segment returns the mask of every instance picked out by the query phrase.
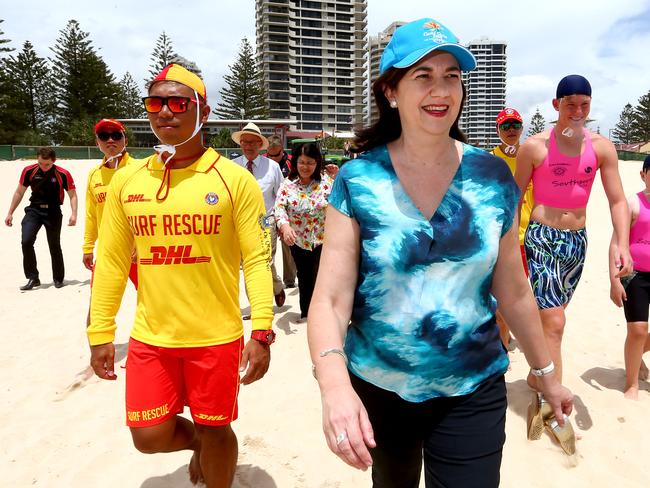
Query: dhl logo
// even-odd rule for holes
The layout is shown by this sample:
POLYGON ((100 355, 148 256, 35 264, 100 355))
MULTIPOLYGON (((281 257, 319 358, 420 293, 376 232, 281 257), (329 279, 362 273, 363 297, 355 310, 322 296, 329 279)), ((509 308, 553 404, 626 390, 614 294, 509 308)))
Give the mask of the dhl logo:
POLYGON ((122 202, 125 203, 146 202, 148 202, 152 200, 148 198, 144 198, 144 194, 130 194, 126 197, 128 198, 122 202))
POLYGON ((212 260, 210 256, 205 256, 191 257, 192 245, 181 245, 179 246, 151 246, 150 251, 153 257, 149 258, 140 258, 139 262, 143 265, 161 265, 184 264, 191 264, 208 263, 212 260))
POLYGON ((220 421, 227 420, 228 417, 223 415, 209 415, 201 413, 200 413, 193 415, 198 419, 212 421, 220 421))

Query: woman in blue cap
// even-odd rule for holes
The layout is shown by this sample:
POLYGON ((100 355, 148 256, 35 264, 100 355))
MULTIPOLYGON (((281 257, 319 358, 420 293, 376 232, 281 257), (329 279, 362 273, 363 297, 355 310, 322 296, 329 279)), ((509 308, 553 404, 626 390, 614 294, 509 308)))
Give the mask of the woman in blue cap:
POLYGON ((354 150, 363 154, 341 168, 330 197, 320 269, 309 313, 309 339, 311 355, 322 396, 324 433, 330 449, 347 463, 361 469, 372 466, 373 487, 417 487, 424 458, 426 486, 498 487, 502 447, 505 439, 506 390, 503 376, 509 364, 494 320, 495 297, 534 370, 540 377, 543 391, 560 423, 572 408, 572 394, 556 380, 533 298, 521 267, 516 226, 512 226, 519 193, 509 169, 501 159, 466 144, 458 123, 465 96, 460 71, 475 69, 476 60, 448 29, 433 19, 420 19, 397 29, 381 58, 380 76, 372 85, 380 116, 376 124, 358 133, 354 150))

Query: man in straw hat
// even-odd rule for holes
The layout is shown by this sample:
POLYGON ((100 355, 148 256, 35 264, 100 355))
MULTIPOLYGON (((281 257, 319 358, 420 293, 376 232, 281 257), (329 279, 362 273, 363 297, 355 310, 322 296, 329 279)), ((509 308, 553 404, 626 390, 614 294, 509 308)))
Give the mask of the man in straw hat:
POLYGON ((285 303, 286 297, 283 282, 278 275, 275 265, 275 255, 277 243, 277 231, 273 210, 278 191, 283 180, 283 176, 279 165, 264 156, 260 155, 260 151, 267 149, 269 145, 268 139, 262 135, 258 126, 250 121, 243 129, 232 134, 232 138, 242 149, 243 155, 235 159, 234 162, 247 169, 256 179, 263 193, 266 212, 266 217, 271 233, 271 254, 272 258, 271 267, 273 282, 273 292, 276 304, 279 308, 285 303))
POLYGON ((249 173, 203 144, 200 129, 210 112, 202 79, 173 63, 151 81, 148 96, 143 99, 151 127, 162 143, 154 148, 159 153, 117 172, 110 185, 100 233, 91 306, 91 322, 87 330, 91 349, 91 365, 100 379, 115 380, 114 363, 115 316, 121 300, 131 261, 131 250, 136 247, 139 271, 138 304, 129 344, 126 389, 126 414, 135 447, 143 453, 171 452, 186 449, 194 450, 189 466, 191 482, 204 481, 208 487, 230 487, 237 463, 237 439, 229 424, 238 417, 237 400, 240 382, 246 385, 263 377, 268 368, 274 334, 271 329, 273 317, 269 267, 270 256, 263 198, 258 186, 249 173), (238 288, 240 261, 251 298, 253 334, 244 347, 238 288), (179 416, 186 404, 190 407, 192 421, 179 416))

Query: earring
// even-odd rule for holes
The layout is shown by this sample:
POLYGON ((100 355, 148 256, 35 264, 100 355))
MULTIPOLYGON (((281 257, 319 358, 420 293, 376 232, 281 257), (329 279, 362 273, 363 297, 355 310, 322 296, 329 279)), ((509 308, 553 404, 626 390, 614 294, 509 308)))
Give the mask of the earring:
POLYGON ((396 100, 394 99, 390 101, 390 107, 393 108, 397 108, 398 105, 396 100))

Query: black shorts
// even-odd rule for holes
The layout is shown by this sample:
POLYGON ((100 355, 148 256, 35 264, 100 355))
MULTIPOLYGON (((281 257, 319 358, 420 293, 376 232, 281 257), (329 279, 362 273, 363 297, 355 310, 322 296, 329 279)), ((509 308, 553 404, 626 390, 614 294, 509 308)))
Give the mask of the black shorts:
POLYGON ((624 286, 627 298, 624 302, 624 311, 627 322, 648 322, 650 301, 650 272, 635 271, 632 278, 625 277, 621 280, 624 286))
POLYGON ((372 472, 373 488, 418 488, 423 460, 426 488, 495 488, 499 486, 502 450, 505 439, 505 419, 507 404, 505 383, 503 374, 494 375, 486 379, 473 393, 457 397, 434 398, 420 403, 406 401, 393 392, 385 390, 369 383, 350 373, 352 385, 362 401, 368 413, 377 446, 370 450, 373 460, 372 472))

